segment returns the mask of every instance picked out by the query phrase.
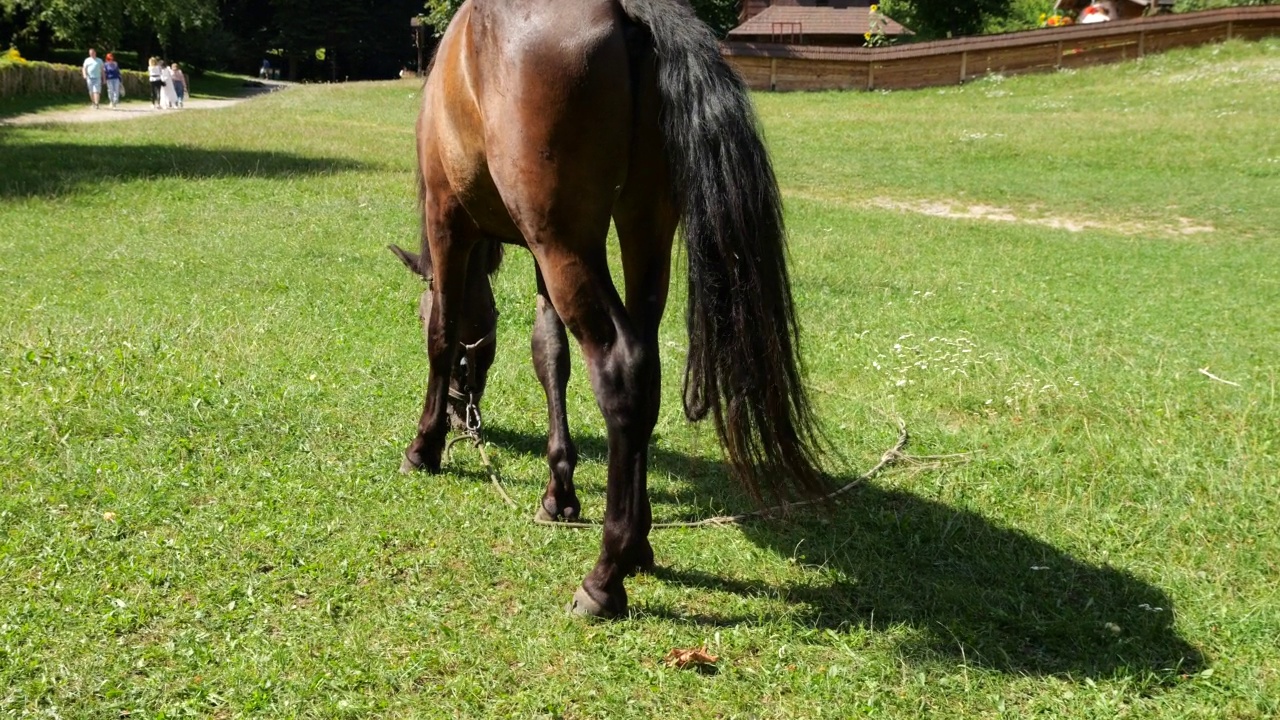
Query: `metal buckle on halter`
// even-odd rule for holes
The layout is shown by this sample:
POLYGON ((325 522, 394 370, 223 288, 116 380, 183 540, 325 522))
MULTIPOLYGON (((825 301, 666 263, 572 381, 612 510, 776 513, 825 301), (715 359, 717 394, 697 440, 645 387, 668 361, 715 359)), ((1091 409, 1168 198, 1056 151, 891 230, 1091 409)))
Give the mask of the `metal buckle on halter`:
POLYGON ((482 428, 482 417, 478 406, 474 401, 474 394, 468 391, 467 396, 467 404, 465 410, 465 426, 468 433, 473 435, 478 436, 482 428))

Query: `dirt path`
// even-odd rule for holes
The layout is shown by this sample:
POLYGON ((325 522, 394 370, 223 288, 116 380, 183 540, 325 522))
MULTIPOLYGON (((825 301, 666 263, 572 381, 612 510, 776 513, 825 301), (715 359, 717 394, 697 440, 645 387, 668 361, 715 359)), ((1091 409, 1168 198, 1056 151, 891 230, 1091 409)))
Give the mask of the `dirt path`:
POLYGON ((183 108, 158 110, 153 108, 149 101, 127 99, 114 109, 104 100, 97 110, 86 103, 84 107, 71 110, 32 113, 0 119, 0 125, 20 126, 54 124, 108 122, 179 113, 189 110, 214 109, 229 107, 261 95, 285 88, 286 84, 281 83, 262 87, 246 88, 245 94, 239 97, 222 99, 198 98, 186 100, 183 108))

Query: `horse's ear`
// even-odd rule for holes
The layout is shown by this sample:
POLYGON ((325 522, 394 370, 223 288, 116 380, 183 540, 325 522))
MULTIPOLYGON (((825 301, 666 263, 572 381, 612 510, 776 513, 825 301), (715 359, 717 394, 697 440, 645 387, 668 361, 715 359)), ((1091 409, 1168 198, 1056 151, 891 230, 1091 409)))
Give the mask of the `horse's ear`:
POLYGON ((395 244, 389 244, 388 249, 400 259, 404 265, 416 274, 424 276, 420 263, 420 258, 418 254, 407 251, 395 244))

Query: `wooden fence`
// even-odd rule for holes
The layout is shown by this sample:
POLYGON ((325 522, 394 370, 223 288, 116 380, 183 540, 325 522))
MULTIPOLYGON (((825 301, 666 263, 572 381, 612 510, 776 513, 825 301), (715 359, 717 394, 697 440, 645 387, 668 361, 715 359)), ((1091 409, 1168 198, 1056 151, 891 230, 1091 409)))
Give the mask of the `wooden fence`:
POLYGON ((848 90, 906 89, 957 84, 989 74, 1009 75, 1079 67, 1138 58, 1146 54, 1239 38, 1254 40, 1280 33, 1280 5, 1233 8, 1037 30, 998 35, 918 43, 886 48, 843 48, 755 43, 723 43, 722 52, 753 89, 786 91, 843 89, 848 90))

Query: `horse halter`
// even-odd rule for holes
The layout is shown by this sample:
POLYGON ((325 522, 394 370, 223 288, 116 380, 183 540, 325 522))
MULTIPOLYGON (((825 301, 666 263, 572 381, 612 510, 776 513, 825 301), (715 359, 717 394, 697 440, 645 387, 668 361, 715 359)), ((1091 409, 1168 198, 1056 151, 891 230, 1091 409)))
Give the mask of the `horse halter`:
MULTIPOLYGON (((458 342, 462 352, 458 359, 457 366, 462 372, 462 385, 460 390, 454 388, 451 382, 447 393, 451 399, 464 404, 464 425, 468 435, 478 439, 482 425, 482 417, 475 399, 475 392, 478 388, 478 363, 476 359, 477 352, 482 348, 496 344, 497 318, 500 313, 494 308, 494 324, 485 336, 472 343, 458 342)), ((428 292, 434 291, 434 277, 428 274, 423 276, 426 283, 428 292)))
POLYGON ((475 392, 478 386, 477 370, 478 366, 476 355, 481 348, 496 344, 496 311, 494 325, 486 335, 473 343, 459 342, 462 352, 458 362, 459 369, 465 370, 461 390, 457 390, 451 384, 448 391, 450 398, 465 404, 464 421, 468 434, 478 434, 482 428, 482 417, 478 406, 475 401, 475 392))

